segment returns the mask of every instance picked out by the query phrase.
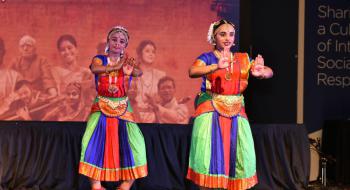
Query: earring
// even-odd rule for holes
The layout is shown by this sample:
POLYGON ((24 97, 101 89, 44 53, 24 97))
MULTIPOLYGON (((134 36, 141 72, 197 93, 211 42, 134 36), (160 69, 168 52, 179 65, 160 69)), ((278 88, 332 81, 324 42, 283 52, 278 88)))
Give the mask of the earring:
POLYGON ((211 39, 212 43, 212 45, 216 45, 216 42, 214 37, 212 37, 212 41, 211 39))
POLYGON ((105 53, 108 53, 109 51, 109 43, 107 41, 105 49, 105 53))

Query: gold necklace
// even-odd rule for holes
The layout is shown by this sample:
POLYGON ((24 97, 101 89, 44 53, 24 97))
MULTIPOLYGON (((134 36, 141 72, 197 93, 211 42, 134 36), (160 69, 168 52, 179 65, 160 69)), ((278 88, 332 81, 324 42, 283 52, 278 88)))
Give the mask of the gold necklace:
MULTIPOLYGON (((119 90, 117 86, 118 76, 118 71, 114 71, 108 74, 108 83, 109 83, 108 87, 108 91, 113 94, 117 92, 119 90)), ((108 63, 106 64, 111 65, 113 65, 111 66, 118 64, 118 63, 120 59, 119 56, 116 62, 113 62, 111 58, 108 58, 108 63)))
MULTIPOLYGON (((234 53, 230 52, 230 71, 228 67, 226 68, 225 79, 228 81, 232 80, 233 68, 233 62, 234 64, 233 58, 233 54, 234 53)), ((215 50, 214 53, 216 57, 220 59, 221 57, 220 52, 219 54, 218 50, 215 50)))
POLYGON ((233 54, 234 53, 230 52, 230 72, 228 66, 226 69, 225 79, 229 81, 233 80, 232 79, 233 69, 233 61, 234 63, 233 58, 233 54))

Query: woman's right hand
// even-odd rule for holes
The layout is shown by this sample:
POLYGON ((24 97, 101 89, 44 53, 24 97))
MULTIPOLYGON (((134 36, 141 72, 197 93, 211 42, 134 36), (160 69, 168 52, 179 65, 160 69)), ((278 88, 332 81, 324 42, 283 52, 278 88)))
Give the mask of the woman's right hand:
POLYGON ((129 76, 132 74, 134 67, 128 64, 124 64, 123 66, 123 70, 124 74, 125 74, 129 76))
POLYGON ((218 68, 221 69, 227 68, 229 66, 229 62, 230 50, 227 48, 225 48, 221 53, 221 54, 218 64, 218 68))

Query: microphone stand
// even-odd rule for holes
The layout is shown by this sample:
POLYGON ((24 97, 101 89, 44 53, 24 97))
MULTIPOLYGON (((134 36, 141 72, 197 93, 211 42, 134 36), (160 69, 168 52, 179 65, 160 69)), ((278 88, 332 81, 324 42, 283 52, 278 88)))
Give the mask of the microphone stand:
POLYGON ((326 154, 320 150, 321 148, 321 142, 320 138, 315 139, 309 138, 310 146, 311 144, 311 149, 317 152, 320 158, 320 162, 319 163, 321 170, 321 176, 318 177, 318 181, 321 181, 322 188, 326 188, 327 186, 327 164, 328 162, 333 163, 337 162, 335 161, 337 160, 330 155, 326 154))

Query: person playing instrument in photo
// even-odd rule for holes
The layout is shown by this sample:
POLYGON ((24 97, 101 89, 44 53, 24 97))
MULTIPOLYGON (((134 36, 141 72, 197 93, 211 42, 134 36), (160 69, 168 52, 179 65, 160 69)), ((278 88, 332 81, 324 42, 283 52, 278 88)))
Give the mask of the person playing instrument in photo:
POLYGON ((135 179, 144 177, 148 175, 145 144, 143 135, 134 120, 132 110, 126 92, 125 77, 129 76, 134 77, 138 77, 143 73, 137 67, 134 59, 124 52, 129 42, 129 35, 127 30, 121 26, 116 26, 110 30, 107 36, 106 54, 102 55, 98 55, 94 57, 90 66, 91 71, 95 75, 96 83, 97 96, 92 107, 90 116, 87 123, 87 127, 82 140, 82 148, 79 169, 79 173, 89 177, 92 189, 97 190, 104 189, 101 185, 101 181, 122 181, 118 189, 125 190, 129 190, 135 179))
POLYGON ((61 95, 60 99, 62 99, 56 107, 52 109, 48 110, 42 118, 42 120, 57 121, 85 121, 87 118, 90 111, 89 107, 85 104, 85 101, 81 98, 84 94, 82 90, 82 84, 78 82, 72 82, 67 85, 64 91, 66 93, 63 95, 61 95), (63 97, 64 99, 61 98, 63 97))
POLYGON ((5 120, 40 120, 42 116, 42 109, 45 109, 51 103, 45 103, 39 99, 40 93, 39 91, 33 89, 32 83, 26 80, 19 80, 16 84, 13 92, 6 97, 4 99, 0 107, 0 119, 5 120))
POLYGON ((220 20, 211 24, 208 34, 208 41, 215 49, 210 52, 204 53, 198 57, 189 70, 189 76, 192 78, 202 77, 201 91, 197 99, 192 136, 187 177, 202 189, 224 189, 235 190, 248 189, 257 184, 256 163, 254 144, 248 119, 245 112, 243 92, 247 88, 249 75, 262 79, 272 78, 273 72, 269 67, 265 66, 263 57, 259 55, 253 60, 250 59, 247 53, 231 52, 230 48, 234 46, 235 34, 235 27, 231 22, 224 20, 220 20))

